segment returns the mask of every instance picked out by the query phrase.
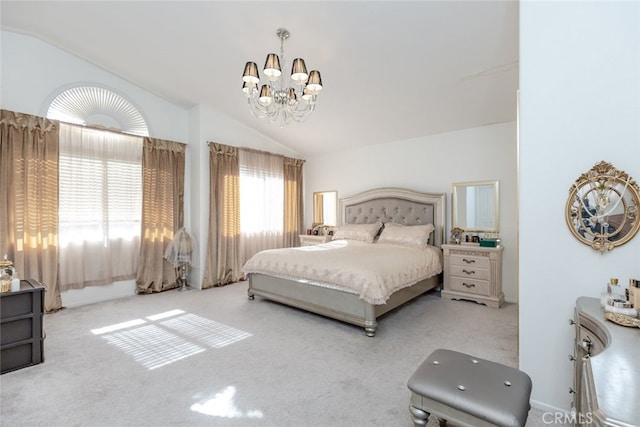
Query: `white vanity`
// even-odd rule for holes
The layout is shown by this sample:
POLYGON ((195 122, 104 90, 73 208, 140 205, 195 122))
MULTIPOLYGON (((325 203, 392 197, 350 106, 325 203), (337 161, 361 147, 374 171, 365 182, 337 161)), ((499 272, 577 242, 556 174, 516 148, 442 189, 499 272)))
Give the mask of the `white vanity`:
POLYGON ((581 297, 576 300, 575 315, 571 322, 575 327, 575 354, 569 358, 575 362, 573 391, 574 393, 575 425, 636 427, 640 427, 640 328, 620 326, 604 318, 604 313, 598 298, 581 297))

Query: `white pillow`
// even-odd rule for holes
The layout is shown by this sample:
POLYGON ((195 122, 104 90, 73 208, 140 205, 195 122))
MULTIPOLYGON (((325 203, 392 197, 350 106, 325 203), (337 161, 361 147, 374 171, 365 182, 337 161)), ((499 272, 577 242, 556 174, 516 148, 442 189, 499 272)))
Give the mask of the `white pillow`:
POLYGON ((431 224, 421 225, 405 226, 401 224, 393 223, 387 223, 378 240, 379 243, 395 244, 416 247, 422 249, 426 249, 428 245, 428 240, 435 227, 431 224))
POLYGON ((350 240, 357 240, 365 242, 372 243, 382 226, 382 222, 378 222, 371 224, 346 224, 338 228, 334 233, 333 240, 345 239, 350 240))

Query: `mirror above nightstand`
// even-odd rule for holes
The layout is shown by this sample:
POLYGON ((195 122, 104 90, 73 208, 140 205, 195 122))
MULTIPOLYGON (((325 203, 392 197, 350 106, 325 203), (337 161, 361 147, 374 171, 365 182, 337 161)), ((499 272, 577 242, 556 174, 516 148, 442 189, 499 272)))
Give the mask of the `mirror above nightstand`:
POLYGON ((499 233, 499 181, 478 181, 476 182, 464 182, 452 184, 452 199, 451 203, 452 215, 452 229, 458 228, 467 232, 499 233))
POLYGON ((313 225, 323 225, 331 227, 337 226, 337 191, 322 191, 322 192, 313 192, 313 225))

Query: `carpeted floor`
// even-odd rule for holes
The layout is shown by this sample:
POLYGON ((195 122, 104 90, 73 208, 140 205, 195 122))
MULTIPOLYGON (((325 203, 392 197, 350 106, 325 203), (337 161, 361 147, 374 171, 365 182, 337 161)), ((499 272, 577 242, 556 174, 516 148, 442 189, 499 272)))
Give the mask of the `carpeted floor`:
MULTIPOLYGON (((260 299, 248 301, 245 282, 211 290, 180 292, 175 290, 62 310, 45 316, 44 363, 1 375, 1 425, 6 426, 323 426, 413 426, 408 411, 409 392, 405 382, 426 356, 436 348, 449 348, 517 367, 517 305, 509 304, 498 310, 469 302, 441 300, 437 293, 426 294, 381 318, 376 338, 366 338, 363 329, 260 299)), ((543 426, 540 412, 532 409, 527 427, 543 426)))

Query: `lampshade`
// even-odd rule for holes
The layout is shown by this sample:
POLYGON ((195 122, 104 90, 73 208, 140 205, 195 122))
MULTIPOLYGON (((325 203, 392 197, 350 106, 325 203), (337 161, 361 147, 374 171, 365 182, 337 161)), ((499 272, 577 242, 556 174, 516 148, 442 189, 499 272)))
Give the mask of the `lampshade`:
POLYGON ((243 92, 248 96, 249 96, 257 89, 256 87, 257 85, 253 83, 243 82, 242 89, 243 92))
POLYGON ((257 66, 254 62, 247 62, 244 69, 243 76, 243 81, 249 83, 256 84, 260 83, 257 66))
POLYGON ((308 81, 306 87, 308 89, 313 93, 315 94, 319 93, 322 89, 322 82, 320 72, 317 70, 312 70, 309 75, 308 81))
POLYGON ((260 92, 259 101, 264 105, 270 105, 272 101, 272 97, 270 87, 267 85, 263 85, 260 92))
POLYGON ((303 92, 302 99, 307 102, 309 102, 313 99, 313 95, 314 95, 306 86, 303 90, 303 92))
POLYGON ((264 74, 268 77, 268 79, 273 81, 280 77, 281 73, 281 69, 280 62, 278 55, 273 53, 269 53, 266 58, 265 65, 263 70, 264 74))
POLYGON ((192 238, 183 226, 175 233, 174 237, 165 250, 164 256, 175 268, 185 264, 191 263, 194 249, 194 244, 192 238))
POLYGON ((295 82, 302 83, 306 81, 308 77, 307 69, 304 60, 301 58, 296 58, 293 62, 291 77, 295 82))
POLYGON ((288 102, 291 104, 295 103, 297 100, 297 96, 294 88, 289 88, 288 97, 288 102))

